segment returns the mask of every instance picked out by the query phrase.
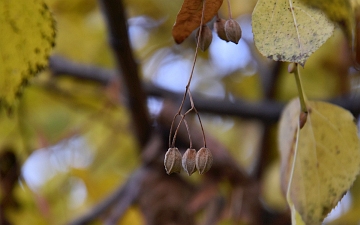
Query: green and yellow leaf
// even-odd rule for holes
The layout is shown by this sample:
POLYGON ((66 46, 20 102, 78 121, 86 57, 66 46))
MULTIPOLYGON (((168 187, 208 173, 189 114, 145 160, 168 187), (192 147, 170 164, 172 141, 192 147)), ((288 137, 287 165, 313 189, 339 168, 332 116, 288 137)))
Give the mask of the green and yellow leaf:
POLYGON ((290 206, 293 202, 294 209, 298 212, 305 224, 320 224, 327 215, 336 205, 353 183, 360 170, 360 143, 357 128, 351 113, 340 107, 325 102, 313 101, 308 102, 309 113, 307 121, 304 127, 300 130, 298 135, 296 135, 299 125, 300 104, 298 98, 288 104, 283 113, 281 118, 279 130, 279 143, 281 158, 282 188, 285 193, 290 184, 288 202, 290 206))
POLYGON ((47 6, 40 0, 33 0, 13 1, 5 0, 0 2, 0 24, 1 28, 0 43, 0 99, 1 105, 8 106, 12 106, 18 94, 21 93, 21 88, 27 83, 28 79, 35 75, 38 71, 47 66, 49 53, 54 45, 55 31, 54 24, 54 20, 47 6))
POLYGON ((333 34, 334 26, 323 12, 308 6, 297 0, 292 1, 284 0, 259 0, 252 14, 252 22, 255 44, 258 50, 265 56, 276 61, 284 61, 298 63, 303 66, 312 53, 314 52, 333 34))

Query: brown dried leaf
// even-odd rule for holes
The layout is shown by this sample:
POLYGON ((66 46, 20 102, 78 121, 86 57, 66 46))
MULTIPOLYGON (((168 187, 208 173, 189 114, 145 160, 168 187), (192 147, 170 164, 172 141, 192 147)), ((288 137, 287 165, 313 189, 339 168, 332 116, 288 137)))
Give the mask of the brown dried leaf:
MULTIPOLYGON (((177 16, 176 21, 173 27, 172 34, 175 41, 178 44, 182 43, 191 33, 194 30, 200 26, 203 6, 203 0, 185 0, 177 16)), ((217 13, 219 9, 222 4, 223 0, 206 0, 205 4, 204 15, 204 24, 211 20, 217 13)))

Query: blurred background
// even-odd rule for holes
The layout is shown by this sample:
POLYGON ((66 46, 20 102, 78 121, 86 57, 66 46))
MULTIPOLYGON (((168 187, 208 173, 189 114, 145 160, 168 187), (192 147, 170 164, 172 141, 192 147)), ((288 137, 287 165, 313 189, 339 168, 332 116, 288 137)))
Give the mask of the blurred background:
MULTIPOLYGON (((116 70, 116 60, 108 43, 107 28, 97 0, 46 0, 55 18, 57 30, 56 46, 50 58, 50 68, 31 80, 29 86, 24 89, 18 105, 10 116, 4 111, 0 111, 0 174, 1 224, 225 224, 290 224, 290 214, 280 188, 279 156, 277 150, 277 123, 283 104, 297 96, 295 80, 287 71, 287 63, 275 62, 262 57, 254 46, 251 28, 251 12, 256 4, 256 0, 230 0, 233 18, 239 22, 243 35, 238 45, 219 39, 215 32, 209 49, 205 52, 199 52, 191 88, 210 146, 218 146, 214 158, 214 168, 205 176, 195 174, 189 177, 183 172, 179 175, 166 175, 162 163, 167 148, 170 123, 178 107, 192 68, 196 44, 194 33, 180 45, 175 44, 171 35, 171 29, 182 4, 182 0, 124 0, 130 42, 141 78, 152 127, 159 135, 162 143, 141 144, 134 135, 131 112, 127 109, 128 97, 122 93, 124 88, 116 70), (154 144, 163 147, 153 153, 145 149, 154 144)), ((307 62, 305 68, 301 70, 306 94, 309 99, 342 100, 359 99, 359 73, 351 67, 351 54, 340 28, 334 34, 307 62)), ((358 224, 360 220, 357 210, 360 206, 360 184, 357 180, 352 189, 326 221, 330 224, 358 224)), ((199 126, 196 115, 191 114, 187 117, 191 131, 198 132, 199 126)), ((220 17, 228 19, 227 5, 225 1, 219 12, 220 17)), ((184 134, 185 138, 177 143, 183 153, 189 145, 184 134)), ((212 29, 214 20, 207 23, 212 29)), ((195 142, 197 135, 192 133, 195 142)))

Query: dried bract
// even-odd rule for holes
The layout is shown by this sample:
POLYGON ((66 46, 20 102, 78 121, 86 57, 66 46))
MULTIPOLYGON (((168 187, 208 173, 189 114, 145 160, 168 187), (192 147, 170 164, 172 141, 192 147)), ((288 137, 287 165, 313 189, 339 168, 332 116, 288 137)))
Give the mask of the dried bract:
POLYGON ((184 154, 182 158, 182 164, 183 168, 187 173, 189 176, 195 172, 196 170, 196 151, 197 150, 188 148, 184 154))
MULTIPOLYGON (((199 41, 199 47, 202 51, 206 51, 210 45, 212 41, 212 32, 210 28, 206 25, 203 25, 201 28, 201 35, 199 41)), ((200 31, 200 29, 199 29, 196 36, 196 40, 198 40, 198 36, 200 31)))
POLYGON ((236 44, 238 44, 239 41, 241 37, 242 33, 240 26, 237 22, 238 21, 232 20, 234 19, 230 19, 226 21, 225 26, 225 32, 228 40, 236 44))
POLYGON ((167 174, 176 173, 180 173, 181 171, 181 161, 182 157, 180 152, 179 152, 178 148, 174 147, 173 148, 169 148, 165 155, 164 162, 164 164, 167 174))
POLYGON ((211 152, 208 148, 203 147, 197 152, 196 157, 196 164, 197 170, 198 170, 200 174, 202 174, 208 171, 211 167, 213 162, 213 158, 211 152))
POLYGON ((299 124, 301 130, 304 126, 307 120, 308 113, 306 112, 301 112, 299 116, 299 124))
POLYGON ((288 66, 288 72, 290 73, 294 73, 296 69, 296 67, 297 67, 295 63, 290 63, 288 66))
POLYGON ((226 35, 225 30, 225 26, 226 20, 219 18, 219 20, 218 18, 214 24, 214 29, 220 39, 225 40, 223 41, 229 42, 229 41, 226 35))

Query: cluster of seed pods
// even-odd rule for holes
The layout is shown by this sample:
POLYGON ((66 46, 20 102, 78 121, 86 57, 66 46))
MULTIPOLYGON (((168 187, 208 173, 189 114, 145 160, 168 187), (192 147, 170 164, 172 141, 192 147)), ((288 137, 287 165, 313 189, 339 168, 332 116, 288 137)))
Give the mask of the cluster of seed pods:
MULTIPOLYGON (((236 44, 238 44, 239 40, 241 39, 242 31, 240 26, 236 20, 232 19, 224 20, 226 19, 218 18, 214 24, 214 29, 217 34, 219 38, 227 42, 232 42, 236 44)), ((200 32, 201 32, 201 35, 199 41, 199 48, 203 51, 207 50, 210 45, 212 41, 212 32, 208 25, 202 25, 201 29, 199 29, 197 33, 196 38, 197 39, 200 32)))
POLYGON ((167 174, 176 173, 180 173, 183 168, 189 176, 198 170, 200 175, 208 171, 211 167, 213 162, 213 158, 211 152, 208 148, 203 147, 198 151, 189 147, 182 157, 180 152, 176 147, 169 148, 165 155, 164 164, 167 174))

